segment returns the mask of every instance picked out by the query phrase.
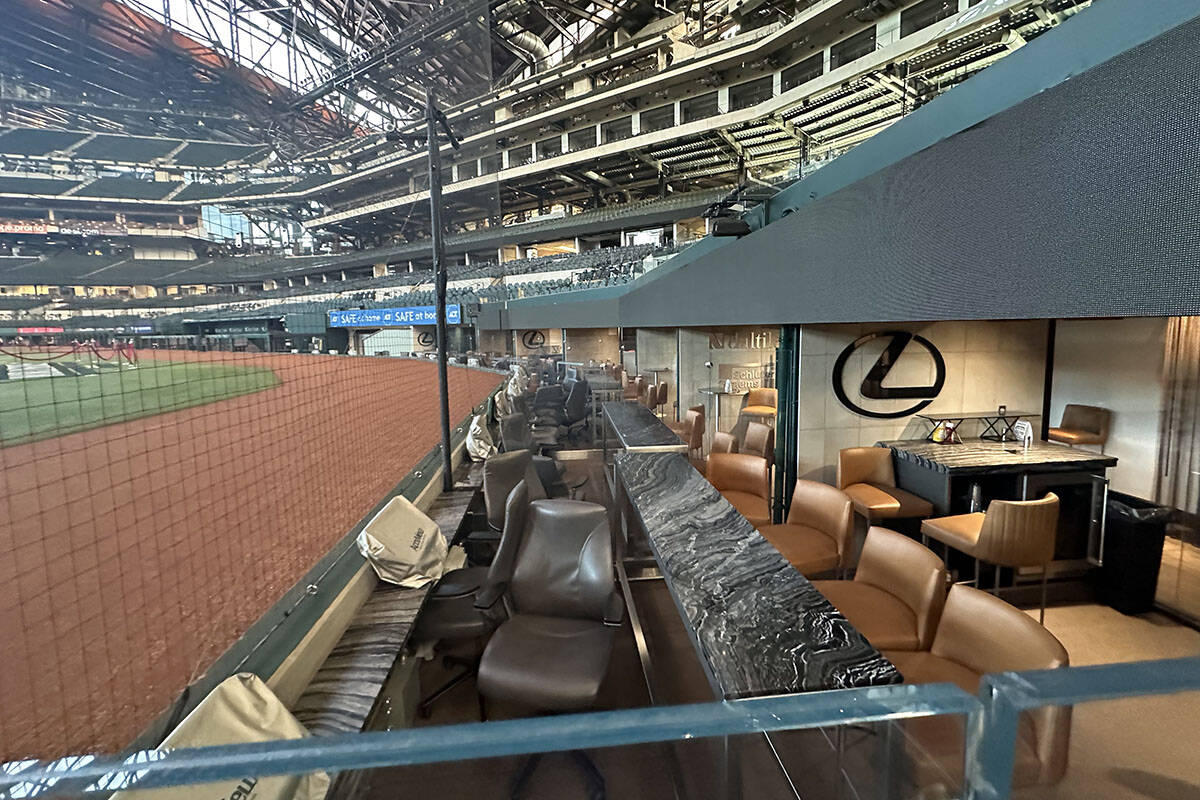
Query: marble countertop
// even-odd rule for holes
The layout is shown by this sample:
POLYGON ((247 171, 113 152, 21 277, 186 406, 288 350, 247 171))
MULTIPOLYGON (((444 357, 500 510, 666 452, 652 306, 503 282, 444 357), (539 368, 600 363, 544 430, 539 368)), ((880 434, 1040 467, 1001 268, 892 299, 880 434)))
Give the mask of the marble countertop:
POLYGON ((727 699, 831 689, 900 683, 900 673, 857 629, 691 466, 681 453, 624 453, 615 458, 617 472, 715 689, 727 699))
POLYGON ((603 404, 603 412, 623 447, 629 450, 644 449, 671 449, 683 452, 686 448, 680 437, 649 409, 639 403, 612 401, 603 404))
POLYGON ((1049 471, 1064 470, 1078 471, 1116 466, 1117 458, 1099 453, 1043 442, 1034 442, 1027 450, 1015 443, 978 440, 966 440, 962 443, 941 444, 924 440, 880 441, 881 446, 890 447, 897 457, 939 472, 951 473, 1024 472, 1032 468, 1049 471))

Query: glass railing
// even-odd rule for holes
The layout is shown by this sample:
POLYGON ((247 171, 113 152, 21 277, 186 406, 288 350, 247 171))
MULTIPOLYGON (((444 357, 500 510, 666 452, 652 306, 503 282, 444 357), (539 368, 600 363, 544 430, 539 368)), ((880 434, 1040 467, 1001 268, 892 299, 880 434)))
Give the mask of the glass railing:
POLYGON ((1167 787, 1184 793, 1160 796, 1195 796, 1194 711, 1200 698, 1200 657, 985 676, 977 698, 950 684, 879 687, 689 705, 644 708, 368 732, 358 734, 110 756, 81 755, 47 762, 19 761, 0 766, 0 797, 17 798, 108 795, 114 792, 212 784, 204 796, 234 796, 242 785, 278 786, 277 776, 297 776, 284 796, 298 796, 297 787, 333 796, 393 797, 408 794, 471 798, 505 796, 523 774, 531 796, 579 797, 601 780, 612 798, 831 797, 860 798, 959 797, 981 800, 1012 797, 1115 796, 1167 787), (1143 754, 1148 736, 1173 744, 1143 754))

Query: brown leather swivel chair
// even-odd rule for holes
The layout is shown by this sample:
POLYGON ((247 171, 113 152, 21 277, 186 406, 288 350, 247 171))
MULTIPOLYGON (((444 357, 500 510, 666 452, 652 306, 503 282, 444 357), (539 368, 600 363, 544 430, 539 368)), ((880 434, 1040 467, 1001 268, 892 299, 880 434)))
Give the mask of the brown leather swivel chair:
POLYGON ((774 428, 759 422, 749 422, 741 445, 737 452, 758 455, 766 459, 770 462, 774 462, 775 456, 775 443, 774 428))
MULTIPOLYGON (((882 651, 909 683, 954 683, 970 694, 977 695, 981 677, 988 673, 1068 667, 1068 652, 1054 636, 1024 613, 996 597, 965 585, 952 586, 929 651, 882 651)), ((1014 770, 1014 788, 1053 784, 1062 779, 1067 767, 1070 739, 1071 707, 1057 706, 1022 712, 1019 719, 1014 770)), ((961 785, 963 754, 963 733, 960 717, 942 715, 910 720, 904 724, 919 782, 926 786, 949 776, 953 789, 961 785)))
POLYGON ((738 511, 755 527, 769 525, 771 521, 768 461, 753 455, 716 453, 710 455, 707 464, 706 477, 738 511))
POLYGON ((1099 445, 1102 453, 1108 437, 1111 415, 1109 410, 1101 407, 1073 404, 1066 404, 1059 427, 1050 427, 1046 436, 1049 440, 1073 446, 1087 444, 1099 445))
POLYGON ((739 413, 765 423, 774 424, 777 411, 777 389, 761 387, 750 390, 746 398, 746 403, 739 413))
POLYGON ((515 486, 521 481, 525 481, 531 500, 544 499, 549 496, 543 483, 535 467, 532 454, 526 450, 516 450, 495 455, 485 460, 483 468, 482 487, 488 527, 495 531, 503 530, 505 519, 507 498, 515 486))
POLYGON ((858 447, 840 450, 837 471, 837 486, 851 498, 856 512, 866 518, 870 525, 888 519, 929 517, 933 512, 932 504, 925 499, 896 487, 891 449, 884 447, 858 447))
MULTIPOLYGON (((477 686, 484 697, 512 702, 536 711, 563 712, 587 709, 594 705, 609 665, 615 630, 620 624, 624 608, 612 577, 613 545, 605 507, 596 504, 565 500, 543 500, 530 503, 529 519, 505 598, 513 614, 494 632, 481 658, 477 686)), ((604 797, 603 777, 582 751, 572 753, 588 780, 591 797, 604 797)), ((514 784, 512 796, 516 798, 538 762, 536 757, 526 761, 514 784)))
MULTIPOLYGON (((503 614, 485 613, 477 606, 481 598, 489 599, 497 596, 511 577, 516 557, 527 529, 530 500, 529 486, 522 480, 513 487, 504 504, 504 527, 495 556, 488 567, 475 567, 453 570, 442 576, 418 617, 413 634, 414 641, 464 641, 488 636, 503 619, 503 614)), ((446 657, 447 664, 466 668, 421 701, 417 709, 422 716, 428 716, 433 703, 460 684, 476 674, 479 661, 446 657)), ((481 699, 480 707, 481 717, 485 716, 481 699)))
POLYGON ((843 492, 827 484, 803 479, 797 480, 786 522, 775 525, 767 524, 759 528, 760 533, 773 544, 788 561, 803 574, 811 575, 848 566, 853 528, 853 513, 851 501, 843 492))
POLYGON ((1039 500, 1016 501, 992 500, 986 511, 923 520, 920 533, 976 559, 976 584, 979 576, 978 563, 984 562, 1007 567, 1042 567, 1042 591, 1040 620, 1044 622, 1046 600, 1047 566, 1054 558, 1059 510, 1059 498, 1052 492, 1039 500))
POLYGON ((929 650, 943 610, 950 576, 941 559, 926 547, 906 536, 882 527, 871 527, 866 537, 853 580, 831 581, 814 581, 813 585, 878 649, 908 650, 929 650))

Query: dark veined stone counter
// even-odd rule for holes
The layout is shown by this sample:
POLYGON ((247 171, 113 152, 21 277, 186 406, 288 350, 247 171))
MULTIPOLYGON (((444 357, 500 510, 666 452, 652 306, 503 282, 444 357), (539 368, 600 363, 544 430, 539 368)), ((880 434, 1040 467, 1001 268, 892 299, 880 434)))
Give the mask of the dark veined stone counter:
POLYGON ((896 668, 801 574, 680 454, 627 452, 616 455, 616 469, 628 501, 638 518, 715 691, 727 699, 898 683, 902 680, 896 668))

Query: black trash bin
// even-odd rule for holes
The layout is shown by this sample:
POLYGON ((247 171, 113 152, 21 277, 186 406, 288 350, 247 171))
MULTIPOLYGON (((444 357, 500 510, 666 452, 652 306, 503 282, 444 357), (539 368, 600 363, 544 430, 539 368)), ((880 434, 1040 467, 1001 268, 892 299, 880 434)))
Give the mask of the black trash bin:
POLYGON ((1101 576, 1101 598, 1104 603, 1125 614, 1145 613, 1153 609, 1166 529, 1172 510, 1139 498, 1116 492, 1108 492, 1107 519, 1101 576))

